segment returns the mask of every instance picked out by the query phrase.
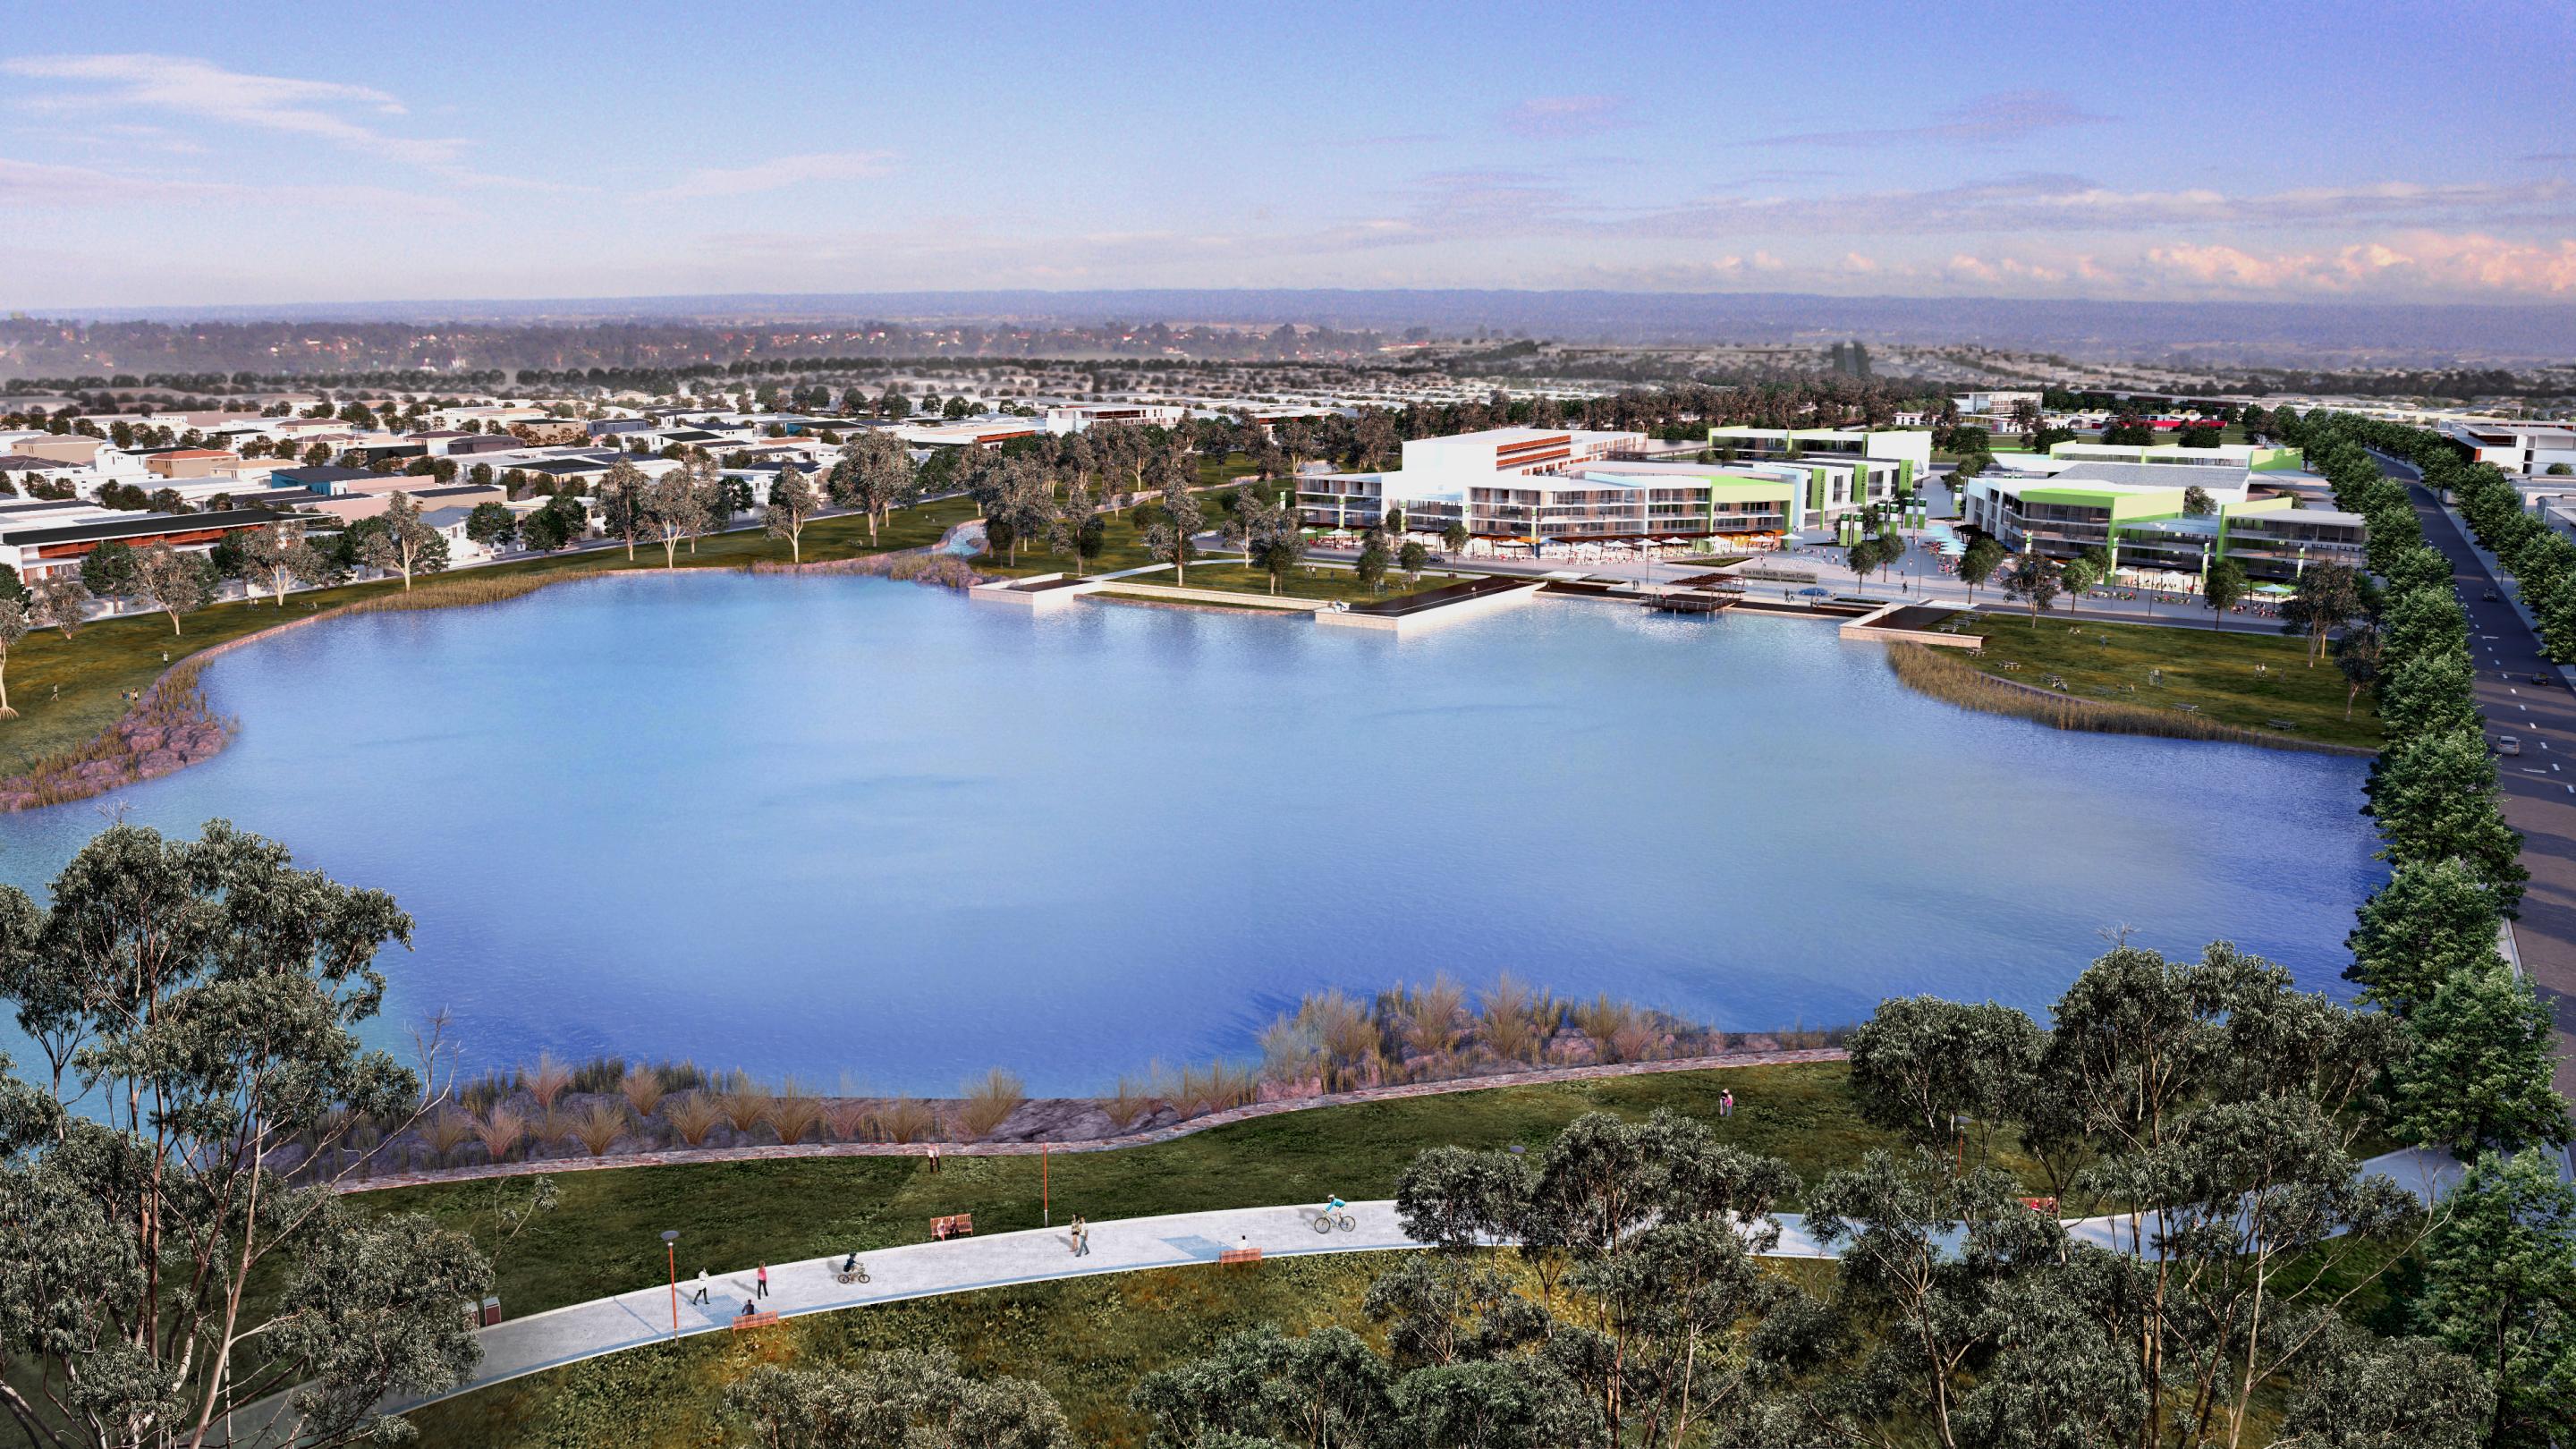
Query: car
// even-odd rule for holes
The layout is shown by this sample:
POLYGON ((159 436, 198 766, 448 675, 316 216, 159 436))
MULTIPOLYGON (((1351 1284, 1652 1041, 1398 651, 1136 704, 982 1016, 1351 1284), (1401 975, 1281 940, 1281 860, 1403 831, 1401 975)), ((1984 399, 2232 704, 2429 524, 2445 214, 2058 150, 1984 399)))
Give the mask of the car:
POLYGON ((1822 587, 1808 587, 1797 590, 1798 595, 1804 597, 1830 597, 1831 591, 1822 587))
POLYGON ((2546 687, 2556 685, 2561 682, 2558 678, 2546 673, 2533 673, 2530 681, 2533 685, 2546 687))
POLYGON ((2497 590, 2491 586, 2482 591, 2482 600, 2487 601, 2499 601, 2500 596, 2497 590))
POLYGON ((2518 756, 2523 751, 2518 737, 2507 735, 2498 737, 2495 746, 2496 752, 2501 756, 2518 756))

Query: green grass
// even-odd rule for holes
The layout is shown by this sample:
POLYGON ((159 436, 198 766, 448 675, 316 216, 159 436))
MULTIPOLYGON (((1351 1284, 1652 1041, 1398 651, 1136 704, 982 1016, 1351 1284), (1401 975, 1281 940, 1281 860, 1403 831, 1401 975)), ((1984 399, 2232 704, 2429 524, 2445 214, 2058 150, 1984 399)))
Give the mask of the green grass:
POLYGON ((752 1335, 710 1334, 538 1374, 413 1412, 423 1449, 542 1445, 554 1449, 668 1449, 734 1442, 721 1410, 724 1391, 761 1363, 811 1367, 889 1349, 950 1349, 975 1376, 1017 1375, 1040 1381, 1065 1409, 1080 1443, 1100 1449, 1141 1444, 1145 1426, 1127 1407, 1128 1393, 1143 1374, 1204 1355, 1226 1336, 1269 1322, 1292 1336, 1333 1324, 1353 1327, 1383 1346, 1361 1311, 1367 1285, 1388 1264, 1381 1254, 1279 1259, 1247 1271, 1186 1267, 1010 1287, 794 1319, 752 1335))
MULTIPOLYGON (((1285 598, 1349 602, 1381 601, 1459 581, 1459 576, 1425 571, 1418 585, 1406 583, 1402 573, 1391 571, 1380 589, 1373 592, 1361 585, 1352 569, 1309 565, 1297 567, 1283 583, 1278 596, 1285 598)), ((1269 575, 1239 563, 1212 561, 1192 564, 1187 573, 1187 587, 1265 595, 1272 593, 1269 575)), ((1171 584, 1170 575, 1147 575, 1137 581, 1152 584, 1171 584)))
POLYGON ((2071 697, 2165 709, 2195 703, 2198 716, 2214 722, 2338 745, 2376 748, 2382 735, 2368 690, 2346 711, 2347 683, 2330 660, 2309 667, 2303 639, 2182 627, 2070 622, 2045 614, 2033 626, 2026 612, 1999 606, 1994 612, 1966 616, 1968 627, 1988 642, 1974 662, 1987 673, 2018 683, 2045 686, 2051 673, 2065 678, 2071 697), (2016 672, 2001 669, 2007 661, 2022 665, 2016 672), (2150 672, 2159 670, 2162 683, 2150 683, 2150 672), (2289 721, 2287 729, 2274 730, 2274 720, 2289 721))
MULTIPOLYGON (((1665 1105, 1710 1122, 1724 1141, 1784 1159, 1807 1180, 1856 1162, 1867 1148, 1893 1145, 1893 1137, 1862 1122, 1850 1104, 1841 1063, 1684 1072, 1476 1091, 1299 1112, 1243 1123, 1148 1147, 1054 1156, 1048 1166, 1054 1220, 1079 1212, 1096 1220, 1316 1200, 1334 1192, 1355 1200, 1386 1197, 1416 1152, 1437 1144, 1540 1147, 1577 1114, 1600 1108, 1638 1117, 1665 1105), (1734 1117, 1716 1118, 1717 1096, 1731 1086, 1739 1100, 1734 1117)), ((935 1177, 915 1158, 827 1158, 583 1171, 559 1175, 560 1207, 495 1253, 498 1290, 513 1317, 659 1282, 666 1269, 658 1233, 680 1230, 683 1274, 924 1241, 932 1215, 970 1211, 984 1232, 1040 1226, 1039 1159, 949 1156, 935 1177)), ((495 1189, 491 1183, 457 1183, 364 1194, 357 1201, 380 1210, 415 1210, 482 1235, 495 1189)))
MULTIPOLYGON (((283 611, 264 601, 222 603, 182 616, 182 633, 174 638, 167 615, 135 614, 93 622, 68 642, 52 629, 32 633, 8 654, 6 682, 20 718, 0 721, 0 773, 18 773, 31 762, 78 746, 110 727, 124 711, 123 693, 147 687, 165 668, 193 653, 311 611, 402 591, 399 579, 290 595, 283 611)), ((974 516, 971 502, 951 500, 897 512, 871 546, 863 518, 838 517, 809 524, 802 546, 808 562, 933 544, 949 526, 974 516)), ((683 545, 676 562, 680 568, 741 567, 758 560, 786 561, 788 545, 750 530, 703 539, 694 555, 683 545)), ((540 573, 565 577, 630 566, 622 547, 526 560, 462 571, 453 577, 485 580, 540 573)), ((662 549, 639 545, 633 566, 661 566, 662 549)))

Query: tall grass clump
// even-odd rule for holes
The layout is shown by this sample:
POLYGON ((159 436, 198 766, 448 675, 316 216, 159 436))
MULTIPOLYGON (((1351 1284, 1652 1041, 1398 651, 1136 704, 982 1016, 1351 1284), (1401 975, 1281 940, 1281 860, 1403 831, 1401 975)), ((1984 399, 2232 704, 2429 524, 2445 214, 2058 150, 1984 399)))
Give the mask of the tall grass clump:
POLYGON ((1537 1025, 1542 996, 1506 972, 1479 997, 1479 1021, 1482 1038, 1496 1056, 1507 1062, 1521 1062, 1533 1059, 1543 1038, 1537 1025))
POLYGON ((2058 729, 2251 744, 2286 749, 2318 749, 2324 746, 2294 737, 2225 724, 2192 714, 2118 702, 2104 702, 2073 698, 1995 678, 1951 651, 1913 643, 1892 642, 1887 647, 1888 666, 1906 686, 1959 707, 2027 719, 2058 729))
POLYGON ((476 1134, 474 1121, 459 1110, 440 1111, 421 1124, 418 1129, 422 1142, 429 1147, 439 1165, 447 1165, 458 1150, 476 1134))
POLYGON ((941 1123, 936 1110, 920 1100, 906 1096, 895 1099, 876 1111, 874 1117, 877 1130, 890 1143, 904 1144, 931 1139, 940 1133, 941 1123))
POLYGON ((1431 983, 1411 989, 1404 1000, 1407 1042, 1417 1051, 1432 1057, 1446 1057, 1456 1046, 1459 1033, 1459 1020, 1466 1007, 1466 990, 1443 974, 1436 974, 1431 983))
POLYGON ((668 1091, 659 1073, 638 1066, 625 1072, 618 1085, 638 1119, 651 1119, 668 1091))
POLYGON ((1020 1077, 1002 1068, 994 1067, 982 1078, 966 1083, 961 1091, 962 1101, 958 1110, 959 1124, 971 1137, 982 1138, 997 1130, 1026 1099, 1025 1085, 1020 1077))
POLYGON ((737 1134, 748 1137, 754 1129, 769 1117, 775 1105, 775 1098, 768 1088, 737 1072, 732 1083, 716 1097, 718 1107, 727 1122, 737 1134))
POLYGON ((489 1161, 497 1164, 505 1161, 526 1137, 529 1125, 525 1115, 512 1106, 497 1103, 490 1106, 475 1124, 475 1130, 486 1151, 489 1161))
POLYGON ((572 1085, 573 1073, 568 1065, 554 1058, 547 1052, 542 1052, 534 1067, 522 1069, 520 1076, 522 1085, 545 1113, 551 1115, 561 1097, 572 1085))
POLYGON ((608 1101, 594 1101, 575 1122, 573 1132, 593 1158, 605 1156, 627 1129, 629 1119, 624 1106, 608 1101))
POLYGON ((822 1105, 791 1076, 782 1085, 768 1115, 768 1121, 782 1144, 796 1146, 812 1133, 823 1117, 822 1105))
POLYGON ((1141 1079, 1122 1072, 1111 1095, 1098 1101, 1098 1105, 1116 1130, 1123 1132, 1129 1130, 1150 1111, 1156 1099, 1149 1079, 1141 1079))
POLYGON ((704 1146, 711 1133, 725 1118, 721 1107, 703 1090, 693 1090, 668 1106, 665 1119, 686 1145, 694 1148, 704 1146))
POLYGON ((856 1142, 864 1139, 871 1115, 865 1103, 845 1094, 823 1105, 822 1110, 823 1125, 831 1137, 844 1142, 856 1142))

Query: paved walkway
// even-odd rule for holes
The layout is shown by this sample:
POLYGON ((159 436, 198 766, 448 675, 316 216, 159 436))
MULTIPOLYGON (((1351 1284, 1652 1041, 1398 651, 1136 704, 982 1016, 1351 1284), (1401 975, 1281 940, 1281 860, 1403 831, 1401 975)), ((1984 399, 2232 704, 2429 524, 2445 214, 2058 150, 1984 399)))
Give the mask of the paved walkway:
MULTIPOLYGON (((843 1286, 833 1278, 845 1255, 769 1265, 770 1294, 757 1298, 754 1264, 711 1276, 707 1303, 694 1302, 695 1273, 682 1238, 678 1303, 668 1282, 511 1321, 480 1331, 481 1363, 472 1380, 446 1392, 389 1403, 389 1411, 403 1410, 583 1360, 689 1336, 726 1331, 747 1300, 786 1317, 1028 1283, 1143 1270, 1216 1265, 1222 1251, 1258 1247, 1265 1258, 1418 1248, 1402 1231, 1391 1200, 1349 1204, 1352 1231, 1315 1232, 1319 1204, 1238 1209, 1094 1222, 1091 1254, 1075 1257, 1065 1228, 1000 1233, 875 1250, 860 1257, 871 1281, 843 1286)), ((2460 1170, 2445 1153, 2410 1148, 2369 1160, 2362 1170, 2387 1175, 2426 1202, 2448 1189, 2460 1170)), ((1810 1232, 1801 1214, 1779 1214, 1780 1241, 1769 1257, 1824 1260, 1837 1255, 1810 1232)), ((2104 1215, 2067 1223, 2075 1239, 2114 1251, 2128 1251, 2130 1219, 2104 1215)), ((1216 1270, 1259 1272, 1256 1266, 1216 1270)))

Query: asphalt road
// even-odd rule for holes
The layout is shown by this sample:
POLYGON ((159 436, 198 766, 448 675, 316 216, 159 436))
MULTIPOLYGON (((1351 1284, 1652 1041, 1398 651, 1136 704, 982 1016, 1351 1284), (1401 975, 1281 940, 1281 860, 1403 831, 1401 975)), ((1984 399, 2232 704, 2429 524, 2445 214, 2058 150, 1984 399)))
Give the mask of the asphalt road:
MULTIPOLYGON (((2559 1036, 2556 1084, 2563 1097, 2576 1096, 2576 943, 2576 694, 2542 652, 2536 634, 2509 600, 2507 589, 2428 490, 2412 485, 2412 496, 2427 540, 2451 561, 2458 595, 2468 615, 2479 702, 2491 740, 2509 735, 2521 741, 2522 754, 2497 758, 2506 820, 2525 837, 2521 860, 2532 876, 2512 933, 2522 965, 2555 1015, 2559 1036)), ((2412 481, 2412 468, 2383 461, 2383 467, 2412 481)))

